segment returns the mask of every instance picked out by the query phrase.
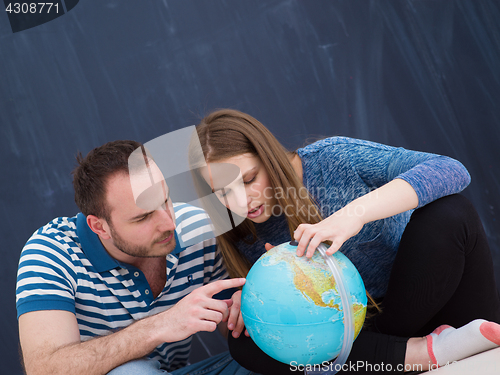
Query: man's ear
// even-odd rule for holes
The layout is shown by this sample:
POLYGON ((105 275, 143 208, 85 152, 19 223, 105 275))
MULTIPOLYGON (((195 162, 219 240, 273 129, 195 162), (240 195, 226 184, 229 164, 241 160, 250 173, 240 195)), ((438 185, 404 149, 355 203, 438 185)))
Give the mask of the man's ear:
POLYGON ((88 215, 87 218, 87 223, 90 229, 99 236, 103 239, 107 239, 111 238, 110 233, 109 225, 107 223, 104 219, 101 219, 93 215, 88 215))

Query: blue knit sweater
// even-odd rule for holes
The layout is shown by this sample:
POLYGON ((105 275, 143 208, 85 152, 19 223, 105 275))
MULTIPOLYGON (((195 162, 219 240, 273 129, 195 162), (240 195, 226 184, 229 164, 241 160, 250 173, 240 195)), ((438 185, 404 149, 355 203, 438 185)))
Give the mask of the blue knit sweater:
MULTIPOLYGON (((451 158, 434 154, 413 151, 346 137, 332 137, 316 142, 296 151, 302 161, 304 185, 312 195, 318 204, 323 217, 327 217, 357 198, 397 178, 407 181, 414 189, 418 197, 420 207, 441 197, 462 191, 470 182, 470 175, 461 163, 451 158)), ((366 288, 374 298, 385 296, 390 272, 401 236, 410 218, 412 210, 385 219, 367 223, 358 234, 344 243, 341 250, 355 265, 363 278, 366 288)), ((284 215, 277 217, 272 217, 264 223, 255 225, 258 236, 258 241, 250 246, 242 241, 236 244, 241 253, 253 264, 265 251, 263 246, 266 241, 275 245, 291 240, 284 215)))

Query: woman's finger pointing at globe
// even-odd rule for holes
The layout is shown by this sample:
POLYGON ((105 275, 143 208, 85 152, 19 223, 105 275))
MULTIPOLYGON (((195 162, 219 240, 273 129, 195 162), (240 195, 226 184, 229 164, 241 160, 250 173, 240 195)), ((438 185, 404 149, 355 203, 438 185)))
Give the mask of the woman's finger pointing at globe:
POLYGON ((269 244, 271 243, 266 243, 265 246, 266 251, 268 251, 275 247, 276 246, 269 244))
POLYGON ((358 233, 362 228, 364 223, 361 217, 355 215, 351 215, 342 209, 318 223, 314 224, 303 224, 299 225, 294 233, 294 237, 299 243, 297 250, 297 255, 302 256, 307 251, 306 257, 311 257, 320 243, 327 240, 332 241, 332 245, 328 250, 327 254, 331 255, 341 248, 344 242, 358 233))

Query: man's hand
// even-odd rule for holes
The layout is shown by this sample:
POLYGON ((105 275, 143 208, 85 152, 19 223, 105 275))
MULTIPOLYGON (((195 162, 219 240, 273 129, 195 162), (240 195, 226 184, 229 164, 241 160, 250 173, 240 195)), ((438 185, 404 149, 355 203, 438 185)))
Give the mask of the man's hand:
POLYGON ((80 341, 80 333, 76 317, 72 312, 54 310, 30 312, 22 315, 19 319, 20 342, 22 347, 25 367, 28 375, 57 375, 70 374, 75 375, 106 374, 111 370, 131 360, 141 358, 147 355, 164 342, 172 342, 182 340, 199 331, 213 331, 219 322, 229 317, 229 302, 212 299, 213 295, 225 289, 240 287, 245 283, 245 279, 220 280, 196 289, 168 310, 144 319, 114 333, 83 342, 80 341))
MULTIPOLYGON (((220 322, 228 320, 230 316, 235 314, 240 308, 240 298, 236 297, 231 300, 225 301, 213 299, 212 296, 226 289, 241 287, 245 282, 244 278, 233 279, 219 280, 199 288, 195 290, 183 298, 172 308, 158 315, 165 315, 164 341, 169 342, 180 341, 200 331, 214 331, 220 322), (237 307, 234 306, 236 301, 237 307)), ((243 324, 233 318, 230 322, 239 328, 243 324)), ((241 292, 234 293, 240 296, 241 292)))
MULTIPOLYGON (((228 323, 228 329, 232 331, 232 335, 235 339, 239 337, 244 328, 244 323, 241 312, 241 289, 233 294, 231 301, 232 301, 229 312, 228 323)), ((245 336, 249 337, 247 330, 245 330, 245 336)))

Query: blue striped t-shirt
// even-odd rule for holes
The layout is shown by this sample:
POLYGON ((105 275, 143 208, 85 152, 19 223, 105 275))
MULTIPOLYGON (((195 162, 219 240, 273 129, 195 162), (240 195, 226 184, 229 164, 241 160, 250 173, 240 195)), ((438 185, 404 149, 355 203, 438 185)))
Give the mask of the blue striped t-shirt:
MULTIPOLYGON (((85 216, 81 213, 73 217, 58 217, 34 233, 22 250, 18 272, 16 293, 18 317, 27 312, 42 310, 63 310, 72 312, 76 316, 82 341, 111 333, 117 329, 126 327, 138 320, 168 309, 193 290, 212 281, 227 278, 227 273, 222 264, 222 258, 216 246, 208 217, 204 211, 186 204, 174 204, 176 220, 176 247, 167 257, 167 283, 160 295, 155 300, 144 274, 133 266, 119 262, 110 256, 102 245, 98 237, 87 225, 85 216), (198 243, 182 248, 182 242, 195 243, 198 237, 198 243)), ((191 337, 182 341, 162 344, 151 353, 150 357, 159 360, 168 372, 187 364, 191 343, 191 337)))

